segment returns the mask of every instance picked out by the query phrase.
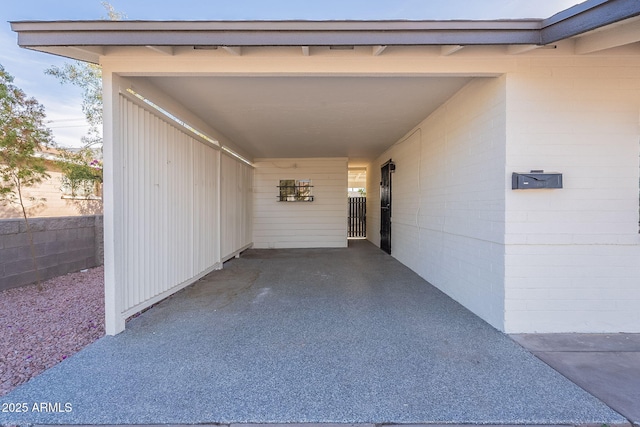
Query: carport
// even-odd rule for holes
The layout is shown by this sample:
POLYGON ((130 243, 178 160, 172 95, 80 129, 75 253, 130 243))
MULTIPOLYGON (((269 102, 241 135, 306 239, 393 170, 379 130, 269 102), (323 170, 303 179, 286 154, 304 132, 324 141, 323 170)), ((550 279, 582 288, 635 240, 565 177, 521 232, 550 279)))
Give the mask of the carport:
MULTIPOLYGON (((105 138, 105 265, 107 332, 114 335, 124 330, 126 318, 199 280, 246 249, 343 248, 347 247, 347 167, 367 167, 368 230, 377 230, 388 213, 391 229, 391 255, 494 327, 505 332, 640 332, 638 240, 638 111, 640 107, 639 4, 632 0, 591 0, 544 20, 389 22, 12 22, 23 47, 101 64, 103 68, 105 138), (565 187, 557 190, 515 191, 511 188, 512 173, 542 169, 565 174, 565 187), (383 164, 391 166, 390 202, 383 207, 379 195, 383 164), (302 183, 310 197, 282 190, 302 183)), ((379 246, 381 236, 371 231, 369 241, 379 246)))

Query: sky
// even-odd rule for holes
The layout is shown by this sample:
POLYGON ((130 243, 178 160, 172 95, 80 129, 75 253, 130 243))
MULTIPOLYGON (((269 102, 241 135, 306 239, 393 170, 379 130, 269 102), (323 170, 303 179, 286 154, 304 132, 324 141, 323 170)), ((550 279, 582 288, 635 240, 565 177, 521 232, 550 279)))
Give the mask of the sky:
MULTIPOLYGON (((396 19, 421 20, 545 18, 581 2, 580 0, 234 0, 110 0, 110 4, 130 20, 290 20, 294 19, 315 20, 375 20, 396 19)), ((0 10, 0 64, 15 78, 14 83, 30 96, 35 98, 45 107, 48 123, 58 144, 67 147, 77 147, 81 145, 80 139, 88 129, 81 108, 81 91, 73 86, 62 85, 53 77, 45 75, 44 70, 54 65, 60 66, 72 60, 19 48, 16 43, 17 35, 10 30, 9 21, 36 20, 83 20, 106 19, 107 13, 100 0, 3 0, 0 10)))

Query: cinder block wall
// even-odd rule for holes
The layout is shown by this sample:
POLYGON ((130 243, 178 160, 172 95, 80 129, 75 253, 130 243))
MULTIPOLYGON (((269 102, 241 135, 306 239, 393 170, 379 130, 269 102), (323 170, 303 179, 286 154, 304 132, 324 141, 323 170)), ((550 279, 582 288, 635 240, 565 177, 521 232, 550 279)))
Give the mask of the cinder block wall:
MULTIPOLYGON (((76 217, 36 218, 29 220, 34 242, 37 263, 41 280, 45 280, 72 272, 101 265, 103 261, 103 216, 78 216, 76 217)), ((0 290, 22 286, 37 281, 24 219, 0 219, 0 290)))

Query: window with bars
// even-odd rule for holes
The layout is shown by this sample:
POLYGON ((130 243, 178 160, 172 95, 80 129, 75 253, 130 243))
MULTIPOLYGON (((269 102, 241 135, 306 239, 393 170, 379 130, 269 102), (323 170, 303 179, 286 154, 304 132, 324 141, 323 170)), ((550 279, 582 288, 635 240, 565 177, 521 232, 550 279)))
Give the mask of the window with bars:
POLYGON ((312 194, 312 187, 310 179, 301 180, 285 179, 281 181, 280 179, 278 201, 283 202, 298 202, 303 201, 310 202, 314 200, 314 196, 312 194))

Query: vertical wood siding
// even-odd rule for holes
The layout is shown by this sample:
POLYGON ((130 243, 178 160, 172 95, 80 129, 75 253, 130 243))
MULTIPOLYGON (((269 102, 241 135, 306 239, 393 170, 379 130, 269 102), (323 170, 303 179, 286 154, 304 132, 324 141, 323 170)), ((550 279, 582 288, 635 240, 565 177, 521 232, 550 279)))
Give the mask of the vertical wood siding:
POLYGON ((252 236, 252 224, 253 168, 230 157, 223 154, 221 160, 221 254, 223 262, 251 244, 252 236))
POLYGON ((120 277, 121 313, 125 317, 147 306, 204 273, 220 267, 219 219, 219 189, 220 151, 204 144, 121 95, 120 106, 122 160, 120 197, 115 202, 116 218, 115 243, 117 252, 116 265, 120 277))

